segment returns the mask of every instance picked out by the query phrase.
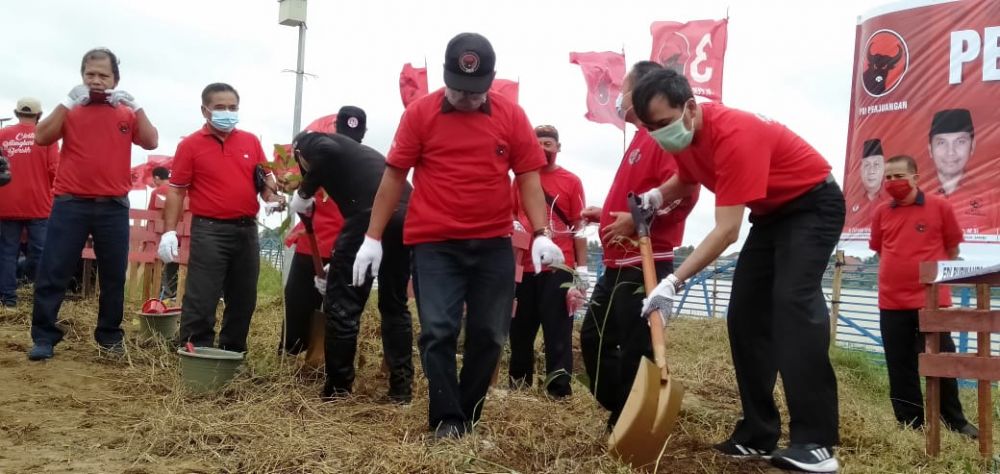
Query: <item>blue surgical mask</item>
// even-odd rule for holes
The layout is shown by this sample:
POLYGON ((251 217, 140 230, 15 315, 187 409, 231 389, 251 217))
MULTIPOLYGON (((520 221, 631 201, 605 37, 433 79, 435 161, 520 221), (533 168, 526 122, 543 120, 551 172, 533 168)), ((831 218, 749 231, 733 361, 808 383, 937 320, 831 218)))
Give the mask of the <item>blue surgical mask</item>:
POLYGON ((684 124, 683 115, 666 126, 649 133, 657 142, 662 149, 668 152, 673 153, 679 152, 687 148, 693 140, 694 130, 688 130, 684 124))
POLYGON ((211 125, 218 130, 224 132, 228 132, 234 129, 239 120, 237 111, 221 110, 212 110, 210 121, 211 125))

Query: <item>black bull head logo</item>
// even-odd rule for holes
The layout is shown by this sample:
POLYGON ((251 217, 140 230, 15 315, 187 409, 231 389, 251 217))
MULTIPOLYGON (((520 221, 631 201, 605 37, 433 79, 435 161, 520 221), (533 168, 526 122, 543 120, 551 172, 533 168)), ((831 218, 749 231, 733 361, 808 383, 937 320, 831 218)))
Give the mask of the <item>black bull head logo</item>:
POLYGON ((872 94, 881 94, 885 92, 887 79, 889 72, 896 67, 898 63, 903 57, 903 51, 901 46, 897 45, 897 55, 891 56, 880 54, 873 54, 870 45, 867 54, 868 67, 863 73, 863 80, 865 88, 872 94))

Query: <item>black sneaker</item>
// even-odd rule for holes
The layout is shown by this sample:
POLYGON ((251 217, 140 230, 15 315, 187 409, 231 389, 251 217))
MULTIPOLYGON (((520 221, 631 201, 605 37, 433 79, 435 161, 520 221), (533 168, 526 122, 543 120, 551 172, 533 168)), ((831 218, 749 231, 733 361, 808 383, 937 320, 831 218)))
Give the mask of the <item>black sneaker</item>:
POLYGON ((807 444, 792 444, 788 448, 776 450, 772 453, 771 462, 776 467, 804 472, 825 473, 834 473, 839 471, 839 463, 835 457, 833 448, 823 446, 812 443, 807 444))
POLYGON ((766 460, 771 459, 772 449, 763 449, 748 447, 730 440, 714 445, 713 448, 720 453, 726 456, 737 459, 761 459, 766 460))
POLYGON ((966 423, 963 427, 953 431, 959 434, 967 437, 973 440, 977 440, 979 436, 979 432, 978 428, 970 423, 966 423))
POLYGON ((467 434, 465 423, 450 421, 443 421, 434 429, 433 437, 435 441, 439 441, 447 439, 457 439, 462 437, 467 434))

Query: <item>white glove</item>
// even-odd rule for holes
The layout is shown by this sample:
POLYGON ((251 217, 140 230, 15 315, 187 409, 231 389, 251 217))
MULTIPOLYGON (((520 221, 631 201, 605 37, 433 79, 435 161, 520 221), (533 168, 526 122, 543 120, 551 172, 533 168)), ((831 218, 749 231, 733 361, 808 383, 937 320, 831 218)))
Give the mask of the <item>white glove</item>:
POLYGON ((526 230, 522 224, 517 220, 513 220, 513 228, 515 232, 526 232, 526 230))
POLYGON ((320 294, 324 296, 326 295, 327 281, 327 277, 329 270, 329 263, 323 267, 324 277, 314 276, 314 283, 315 287, 320 294))
POLYGON ((564 258, 562 250, 548 237, 544 235, 539 235, 534 240, 532 244, 532 262, 535 268, 535 274, 540 273, 542 265, 558 265, 564 263, 564 258))
POLYGON ((673 316, 672 304, 680 298, 677 293, 678 287, 681 287, 679 280, 671 273, 661 281, 647 296, 643 301, 641 317, 647 318, 652 311, 658 310, 663 324, 665 326, 669 318, 673 316))
POLYGON ((644 209, 649 209, 658 210, 663 205, 663 197, 657 186, 642 194, 641 195, 641 207, 644 209))
POLYGON ((295 192, 289 206, 290 211, 307 216, 311 216, 313 213, 315 201, 315 197, 305 198, 300 195, 299 192, 295 192))
POLYGON ((382 249, 381 242, 366 235, 363 243, 356 254, 353 270, 353 286, 358 287, 363 286, 367 281, 369 266, 373 278, 378 275, 379 268, 382 256, 382 249))
POLYGON ((268 216, 276 212, 280 212, 284 204, 285 203, 279 202, 264 202, 265 215, 268 216))
POLYGON ((179 254, 178 249, 178 240, 175 231, 169 231, 164 233, 161 237, 158 250, 158 254, 161 260, 165 263, 172 263, 176 261, 179 254))
POLYGON ((112 90, 106 91, 110 94, 108 98, 109 103, 114 106, 121 104, 132 109, 132 110, 137 112, 142 108, 131 94, 123 90, 112 90))
POLYGON ((66 98, 61 103, 65 108, 71 110, 75 107, 89 103, 90 98, 89 94, 91 90, 85 85, 81 84, 76 86, 69 91, 66 98))
POLYGON ((590 273, 588 267, 582 265, 576 267, 576 278, 578 285, 578 289, 585 293, 589 287, 589 283, 590 273))

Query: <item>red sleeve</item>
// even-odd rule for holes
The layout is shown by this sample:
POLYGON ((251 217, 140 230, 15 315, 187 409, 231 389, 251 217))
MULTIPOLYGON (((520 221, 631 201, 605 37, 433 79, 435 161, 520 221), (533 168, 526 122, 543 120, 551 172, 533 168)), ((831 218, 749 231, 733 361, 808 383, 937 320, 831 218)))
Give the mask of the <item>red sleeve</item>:
POLYGON ((942 233, 944 246, 946 250, 951 249, 959 245, 963 240, 963 233, 958 223, 952 206, 946 202, 939 206, 942 220, 942 233))
POLYGON ((715 149, 715 167, 716 181, 715 190, 717 207, 743 204, 766 197, 772 150, 755 137, 753 127, 741 124, 738 128, 718 142, 715 149))
POLYGON ((878 206, 872 216, 870 227, 870 235, 869 248, 876 252, 881 252, 882 235, 881 222, 883 210, 884 206, 878 206))
POLYGON ((510 131, 508 142, 511 152, 511 168, 516 175, 540 169, 546 165, 544 151, 539 144, 538 139, 523 109, 515 104, 512 113, 510 131))
POLYGON ((138 122, 136 114, 132 109, 120 105, 119 107, 124 108, 127 112, 132 134, 132 143, 138 145, 139 143, 139 139, 138 122))
POLYGON ((185 188, 190 186, 193 174, 193 158, 186 141, 182 141, 178 145, 174 158, 170 175, 169 184, 174 187, 180 187, 185 188))
POLYGON ((387 165, 404 170, 408 170, 416 165, 421 155, 421 141, 419 131, 419 107, 409 107, 404 111, 386 159, 387 165))

